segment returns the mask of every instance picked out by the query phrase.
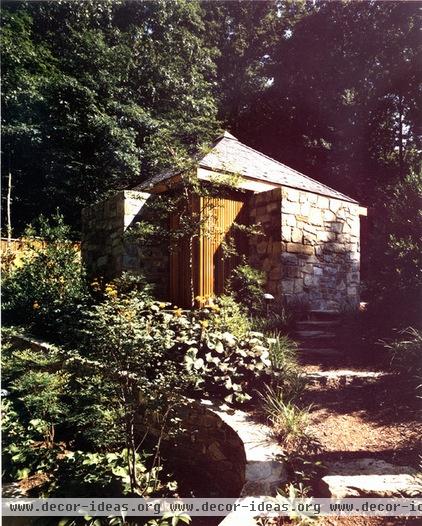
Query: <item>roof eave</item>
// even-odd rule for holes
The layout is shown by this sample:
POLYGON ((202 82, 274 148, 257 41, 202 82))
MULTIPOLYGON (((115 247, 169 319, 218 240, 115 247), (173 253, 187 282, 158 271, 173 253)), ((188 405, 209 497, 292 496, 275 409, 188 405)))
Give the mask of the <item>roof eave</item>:
MULTIPOLYGON (((261 183, 266 183, 269 185, 275 185, 279 187, 283 187, 283 186, 302 191, 312 193, 326 197, 346 201, 355 204, 359 205, 359 202, 352 198, 346 195, 331 189, 334 192, 338 193, 340 195, 338 197, 321 192, 314 191, 304 189, 297 186, 285 183, 281 183, 273 180, 268 180, 254 177, 247 175, 241 174, 241 177, 248 180, 255 181, 261 183)), ((199 163, 198 167, 206 170, 218 173, 226 174, 235 173, 228 170, 224 170, 211 167, 205 164, 199 163)))

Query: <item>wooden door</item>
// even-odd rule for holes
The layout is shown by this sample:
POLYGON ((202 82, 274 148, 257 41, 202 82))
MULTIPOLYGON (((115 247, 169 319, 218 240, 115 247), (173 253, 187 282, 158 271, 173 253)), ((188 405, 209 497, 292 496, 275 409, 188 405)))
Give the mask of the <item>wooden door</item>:
MULTIPOLYGON (((190 308, 193 304, 193 299, 198 293, 198 246, 199 242, 198 237, 194 238, 190 241, 188 237, 171 242, 169 258, 170 262, 169 285, 170 299, 173 304, 179 307, 190 308)), ((170 215, 170 230, 177 231, 180 227, 181 217, 179 213, 174 213, 170 215)), ((198 214, 200 203, 200 198, 192 195, 188 206, 191 214, 198 214)))
POLYGON ((242 224, 247 224, 246 195, 241 193, 237 194, 233 193, 230 197, 209 197, 201 198, 200 204, 204 218, 204 225, 202 234, 199 240, 199 255, 198 259, 199 269, 198 288, 200 296, 215 295, 221 294, 225 291, 228 278, 235 267, 239 264, 241 255, 247 252, 247 238, 233 227, 233 223, 242 224), (233 241, 238 255, 227 255, 226 246, 233 241))
MULTIPOLYGON (((240 233, 233 227, 233 223, 242 224, 247 224, 247 214, 246 195, 242 193, 234 193, 229 197, 192 197, 190 206, 193 214, 199 214, 201 218, 201 228, 198 227, 198 234, 191 242, 191 248, 188 239, 182 239, 172 246, 170 252, 170 300, 179 307, 192 307, 192 286, 193 284, 193 299, 197 296, 209 296, 221 294, 225 291, 228 278, 233 270, 239 263, 242 255, 247 253, 248 242, 245 235, 240 233), (235 245, 237 254, 228 256, 224 246, 233 240, 235 245)), ((170 221, 170 228, 176 230, 180 227, 180 219, 179 214, 172 214, 170 221)))

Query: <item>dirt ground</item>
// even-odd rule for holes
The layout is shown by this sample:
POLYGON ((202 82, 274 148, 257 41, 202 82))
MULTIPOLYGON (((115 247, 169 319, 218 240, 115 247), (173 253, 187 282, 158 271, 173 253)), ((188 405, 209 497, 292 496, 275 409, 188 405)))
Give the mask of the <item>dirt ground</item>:
MULTIPOLYGON (((313 406, 310 416, 308 432, 320 445, 320 450, 314 457, 324 463, 334 461, 343 461, 369 457, 400 465, 407 465, 420 470, 422 455, 422 401, 417 395, 415 385, 411 385, 396 375, 390 375, 370 381, 349 385, 315 385, 307 390, 305 401, 313 406)), ((422 518, 388 517, 324 517, 316 522, 317 526, 422 526, 422 518)), ((329 369, 312 364, 303 368, 309 372, 329 369)), ((362 368, 353 364, 347 364, 350 369, 358 370, 362 368)))
POLYGON ((408 465, 418 468, 420 464, 422 451, 422 421, 421 400, 417 396, 415 386, 403 383, 398 376, 393 375, 360 385, 338 386, 330 387, 318 386, 308 390, 306 396, 306 402, 314 405, 310 415, 309 433, 319 442, 322 450, 320 457, 321 461, 348 460, 355 458, 369 457, 384 460, 390 463, 408 465))

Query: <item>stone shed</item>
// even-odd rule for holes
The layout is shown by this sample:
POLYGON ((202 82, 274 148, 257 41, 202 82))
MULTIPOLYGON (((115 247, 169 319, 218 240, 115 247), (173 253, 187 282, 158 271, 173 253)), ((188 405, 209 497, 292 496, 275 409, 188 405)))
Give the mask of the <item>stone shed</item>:
MULTIPOLYGON (((355 200, 243 144, 226 131, 215 141, 210 150, 196 161, 195 176, 206 184, 214 185, 232 175, 236 178, 236 186, 229 191, 213 197, 196 197, 191 208, 200 214, 211 198, 213 206, 213 236, 197 236, 194 246, 193 266, 188 264, 185 246, 173 247, 138 243, 124 235, 128 228, 148 215, 148 205, 156 194, 169 191, 175 192, 182 183, 184 174, 176 171, 160 174, 130 190, 119 192, 112 198, 83 210, 83 229, 82 256, 91 275, 100 276, 110 279, 126 271, 143 272, 156 286, 156 294, 181 306, 191 306, 191 283, 194 287, 194 295, 220 294, 224 292, 228 276, 239 261, 239 256, 226 256, 222 245, 232 232, 234 224, 259 225, 259 232, 247 239, 236 237, 240 252, 246 256, 252 265, 265 271, 267 278, 266 290, 277 297, 283 297, 288 301, 299 300, 315 310, 337 310, 347 305, 356 306, 359 301, 360 269, 360 216, 366 215, 366 209, 355 200)), ((164 218, 170 225, 174 218, 164 218)))

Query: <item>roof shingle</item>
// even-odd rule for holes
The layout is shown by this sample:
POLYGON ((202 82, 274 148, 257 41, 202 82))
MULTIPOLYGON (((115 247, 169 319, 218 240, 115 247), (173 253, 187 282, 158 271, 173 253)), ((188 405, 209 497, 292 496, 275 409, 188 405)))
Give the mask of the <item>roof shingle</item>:
MULTIPOLYGON (((224 132, 216 141, 209 152, 197 160, 199 167, 219 172, 238 174, 249 179, 253 179, 286 186, 356 203, 354 199, 289 167, 242 143, 228 132, 224 132)), ((154 177, 137 186, 136 190, 146 190, 172 176, 175 172, 165 172, 154 177)))

